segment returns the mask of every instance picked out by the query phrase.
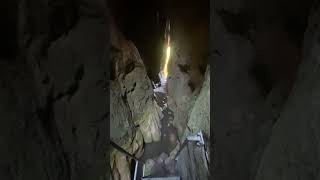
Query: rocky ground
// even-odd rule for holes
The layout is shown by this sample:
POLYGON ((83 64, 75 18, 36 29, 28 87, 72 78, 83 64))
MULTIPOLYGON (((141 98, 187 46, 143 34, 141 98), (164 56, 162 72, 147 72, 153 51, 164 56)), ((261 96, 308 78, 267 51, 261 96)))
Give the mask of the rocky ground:
POLYGON ((150 176, 157 177, 164 177, 172 175, 176 173, 172 167, 174 162, 173 157, 169 158, 170 152, 172 155, 172 152, 179 143, 178 138, 177 129, 173 125, 174 114, 167 106, 167 98, 166 94, 162 93, 155 93, 157 103, 163 108, 163 113, 164 115, 161 121, 162 126, 161 131, 162 136, 160 142, 148 144, 145 145, 145 151, 142 157, 147 163, 149 170, 150 176))

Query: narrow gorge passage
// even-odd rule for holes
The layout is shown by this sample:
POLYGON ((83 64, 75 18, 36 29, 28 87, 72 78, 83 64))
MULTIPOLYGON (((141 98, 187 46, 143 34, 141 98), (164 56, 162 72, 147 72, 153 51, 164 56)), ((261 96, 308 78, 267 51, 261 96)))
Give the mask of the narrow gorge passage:
POLYGON ((174 116, 174 112, 168 107, 166 106, 167 102, 167 98, 165 93, 157 92, 155 94, 155 99, 157 103, 163 110, 163 118, 159 121, 161 121, 161 140, 158 142, 151 143, 149 144, 145 144, 145 147, 144 152, 141 158, 141 159, 146 161, 146 160, 160 156, 163 153, 170 154, 170 152, 174 149, 178 142, 178 137, 177 130, 173 125, 174 116))
MULTIPOLYGON (((209 8, 209 1, 203 0, 196 2, 189 0, 162 1, 158 0, 153 2, 142 0, 135 1, 123 0, 110 2, 111 8, 111 78, 111 113, 110 134, 112 142, 116 142, 121 148, 137 158, 135 162, 120 152, 116 148, 112 150, 110 164, 112 172, 112 179, 129 180, 137 173, 139 178, 174 177, 176 176, 188 180, 195 180, 196 169, 186 169, 181 171, 180 175, 176 167, 178 154, 181 144, 191 136, 197 136, 194 143, 202 149, 204 145, 203 138, 198 140, 199 132, 209 141, 210 137, 210 120, 209 113, 210 105, 209 101, 210 91, 210 67, 207 60, 208 54, 209 8), (190 176, 186 171, 191 171, 194 175, 190 176)), ((195 165, 201 161, 184 160, 195 165)), ((203 176, 199 175, 198 178, 207 176, 203 170, 203 176)), ((184 155, 182 159, 190 157, 184 155)), ((203 154, 198 154, 202 158, 203 154)))

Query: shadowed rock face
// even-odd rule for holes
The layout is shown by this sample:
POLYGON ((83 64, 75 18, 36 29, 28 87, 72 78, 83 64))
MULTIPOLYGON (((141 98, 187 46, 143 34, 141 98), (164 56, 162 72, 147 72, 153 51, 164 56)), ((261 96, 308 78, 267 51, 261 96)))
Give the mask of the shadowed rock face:
MULTIPOLYGON (((296 1, 261 1, 257 3, 239 0, 241 1, 233 1, 229 4, 222 1, 216 1, 211 7, 211 25, 210 32, 212 36, 210 50, 211 58, 213 62, 213 116, 212 127, 214 146, 212 173, 214 179, 222 180, 243 179, 300 179, 316 179, 317 163, 307 156, 301 158, 304 151, 316 156, 314 142, 309 134, 312 130, 307 128, 308 124, 312 122, 312 118, 305 118, 299 115, 305 106, 312 104, 305 103, 312 96, 302 96, 305 92, 300 89, 316 87, 317 81, 307 81, 310 74, 305 72, 310 71, 315 73, 315 69, 304 65, 310 58, 311 53, 315 46, 314 41, 308 41, 310 33, 304 33, 308 25, 311 33, 312 21, 307 20, 310 14, 311 0, 300 3, 296 1), (305 73, 297 73, 299 69, 305 73), (298 140, 305 142, 303 146, 298 140), (304 104, 299 110, 300 104, 304 104), (310 173, 308 178, 306 172, 310 173)), ((311 110, 306 114, 317 114, 315 110, 311 110)))
POLYGON ((200 92, 192 108, 189 112, 188 118, 188 122, 187 126, 188 126, 187 130, 189 129, 192 133, 196 133, 200 131, 201 130, 209 139, 210 137, 210 66, 208 65, 206 70, 205 79, 200 92))
POLYGON ((304 38, 304 61, 300 66, 297 76, 297 80, 285 107, 273 129, 272 132, 269 143, 267 146, 261 159, 256 179, 262 180, 267 179, 304 179, 308 180, 320 178, 319 169, 319 139, 320 135, 319 130, 319 95, 320 89, 318 76, 320 72, 319 65, 319 36, 320 11, 319 6, 314 8, 310 15, 309 22, 304 38))
MULTIPOLYGON (((14 52, 14 56, 4 56, 0 61, 1 75, 0 80, 1 88, 0 92, 1 100, 1 128, 0 141, 1 147, 0 179, 14 180, 19 179, 67 180, 78 179, 96 179, 104 177, 107 170, 105 161, 107 130, 107 122, 108 110, 106 102, 107 95, 106 57, 107 34, 104 19, 106 14, 96 13, 94 17, 89 11, 102 12, 90 4, 100 3, 96 1, 85 2, 65 1, 60 3, 40 1, 12 1, 15 5, 15 11, 11 11, 17 19, 16 29, 11 30, 17 32, 12 39, 8 33, 9 39, 16 42, 17 48, 14 52)), ((106 4, 102 3, 98 6, 105 12, 106 4)))

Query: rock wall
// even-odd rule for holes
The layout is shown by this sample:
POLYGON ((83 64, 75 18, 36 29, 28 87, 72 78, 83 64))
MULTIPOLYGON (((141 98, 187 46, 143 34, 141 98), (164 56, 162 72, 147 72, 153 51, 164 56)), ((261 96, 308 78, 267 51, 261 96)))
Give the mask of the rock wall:
MULTIPOLYGON (((213 136, 213 157, 212 174, 214 179, 222 180, 226 179, 230 180, 235 179, 239 180, 255 179, 258 168, 266 147, 269 143, 269 138, 274 135, 273 129, 281 119, 282 113, 289 102, 287 98, 292 91, 292 87, 296 79, 297 68, 302 60, 302 42, 305 23, 310 5, 310 0, 300 4, 296 1, 262 1, 257 2, 237 0, 227 3, 218 0, 211 3, 210 36, 211 34, 210 58, 212 62, 213 80, 212 104, 213 114, 211 123, 213 136)), ((276 159, 269 155, 269 159, 276 159)))
POLYGON ((172 35, 174 37, 172 41, 171 46, 172 51, 168 69, 169 74, 167 82, 168 100, 168 105, 170 109, 174 112, 174 125, 178 130, 179 137, 180 135, 181 137, 184 131, 187 126, 188 114, 191 109, 196 98, 199 94, 204 78, 205 69, 207 64, 202 59, 206 52, 194 53, 192 46, 192 41, 188 38, 186 34, 181 35, 177 33, 172 35))
MULTIPOLYGON (((119 88, 120 94, 125 104, 127 104, 130 110, 132 121, 135 126, 139 126, 140 131, 141 130, 144 137, 144 141, 147 143, 160 140, 160 119, 162 115, 160 108, 154 101, 153 91, 151 82, 146 73, 145 67, 137 49, 131 41, 128 41, 120 37, 120 41, 112 43, 114 50, 112 56, 112 81, 119 84, 119 88), (116 47, 118 43, 120 46, 116 47)), ((111 36, 120 36, 115 28, 111 36)))
POLYGON ((185 129, 187 124, 188 112, 192 105, 192 103, 195 99, 195 97, 199 92, 200 87, 195 85, 191 79, 192 77, 192 73, 196 70, 191 69, 191 65, 190 61, 192 60, 187 50, 181 47, 183 43, 179 43, 175 42, 172 46, 173 46, 172 51, 171 62, 169 65, 169 76, 167 81, 168 97, 168 104, 169 108, 173 111, 175 116, 174 119, 174 126, 177 128, 179 136, 181 136, 185 129))
POLYGON ((106 62, 107 34, 105 17, 106 7, 105 1, 67 1, 59 2, 37 0, 35 1, 15 1, 15 12, 17 19, 17 50, 14 57, 0 60, 1 66, 0 89, 1 103, 0 113, 1 119, 1 148, 0 167, 0 179, 13 180, 23 179, 64 180, 82 180, 103 178, 108 169, 106 161, 107 143, 107 125, 108 107, 106 102, 107 98, 107 69, 106 62))
POLYGON ((272 135, 263 155, 256 178, 260 180, 269 179, 297 179, 314 180, 320 178, 319 167, 320 167, 319 152, 319 139, 320 135, 319 130, 319 94, 320 96, 319 75, 320 71, 319 66, 319 51, 320 45, 318 40, 319 36, 320 10, 318 4, 314 9, 310 16, 307 30, 304 39, 304 60, 299 69, 297 80, 284 109, 279 119, 272 129, 272 135))
POLYGON ((207 68, 204 81, 200 92, 188 116, 187 130, 191 131, 191 133, 196 133, 200 131, 200 130, 208 137, 206 138, 210 138, 210 67, 208 64, 207 68))
MULTIPOLYGON (((117 29, 115 25, 111 25, 111 36, 111 62, 112 66, 111 75, 111 116, 110 125, 111 139, 130 153, 139 158, 143 152, 143 144, 160 141, 161 135, 161 125, 160 120, 163 116, 160 107, 155 103, 151 82, 147 75, 143 62, 138 51, 133 43, 125 38, 117 29)), ((111 161, 112 174, 114 179, 126 180, 130 180, 130 165, 131 161, 118 151, 114 150, 111 154, 111 161)))
POLYGON ((213 100, 213 115, 211 124, 213 134, 214 134, 212 147, 214 148, 213 156, 214 170, 212 173, 215 179, 236 179, 240 180, 249 179, 250 173, 250 166, 252 157, 256 150, 258 142, 258 129, 262 122, 258 117, 259 109, 261 112, 263 105, 263 97, 254 78, 248 72, 254 55, 253 46, 248 39, 236 34, 232 34, 227 31, 220 17, 214 16, 214 22, 215 26, 213 32, 215 48, 212 53, 213 65, 213 100))
MULTIPOLYGON (((188 114, 192 107, 197 95, 198 95, 204 80, 204 76, 208 62, 207 60, 208 53, 209 17, 209 1, 199 1, 195 3, 191 0, 178 0, 167 2, 166 14, 170 19, 171 33, 170 31, 171 43, 171 56, 168 68, 169 78, 167 82, 168 84, 168 106, 174 113, 174 126, 177 128, 179 136, 182 137, 184 131, 187 126, 188 114)), ((165 57, 160 60, 164 62, 165 57)), ((161 54, 165 54, 165 50, 164 52, 161 54)))

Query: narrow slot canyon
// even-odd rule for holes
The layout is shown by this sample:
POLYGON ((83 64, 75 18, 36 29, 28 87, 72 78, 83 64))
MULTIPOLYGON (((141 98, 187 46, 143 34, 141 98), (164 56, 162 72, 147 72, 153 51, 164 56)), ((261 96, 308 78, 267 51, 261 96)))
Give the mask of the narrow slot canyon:
POLYGON ((313 0, 153 0, 2 0, 0 9, 0 180, 212 180, 320 180, 320 1, 313 0))
POLYGON ((210 123, 210 105, 209 101, 210 93, 210 68, 208 63, 209 15, 209 1, 202 0, 195 3, 191 1, 129 1, 110 1, 111 17, 111 64, 112 68, 111 95, 111 120, 110 129, 111 141, 115 143, 115 147, 111 152, 111 178, 124 180, 131 179, 173 178, 192 179, 195 175, 204 180, 208 178, 208 170, 205 166, 209 160, 207 153, 210 140, 210 133, 209 129, 210 123), (186 143, 191 135, 197 136, 200 131, 206 144, 196 146, 197 141, 186 143), (125 151, 134 156, 135 161, 129 156, 120 151, 125 151), (196 156, 189 156, 186 150, 190 150, 196 156), (134 175, 136 168, 138 176, 134 175), (138 162, 137 168, 134 165, 138 162))

